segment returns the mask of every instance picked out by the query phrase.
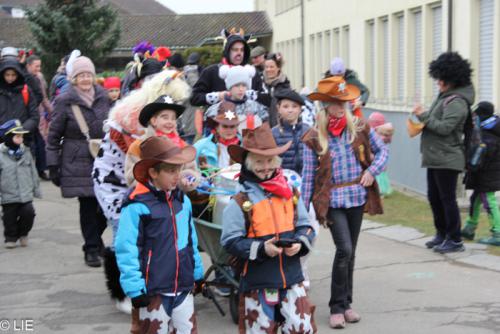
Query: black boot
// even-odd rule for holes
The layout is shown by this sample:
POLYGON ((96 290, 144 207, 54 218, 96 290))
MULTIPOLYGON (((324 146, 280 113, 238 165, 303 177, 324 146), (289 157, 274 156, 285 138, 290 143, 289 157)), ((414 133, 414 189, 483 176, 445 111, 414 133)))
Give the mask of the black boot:
POLYGON ((84 258, 87 265, 91 267, 100 267, 101 265, 101 260, 100 260, 98 251, 94 250, 95 251, 91 251, 85 252, 84 258))

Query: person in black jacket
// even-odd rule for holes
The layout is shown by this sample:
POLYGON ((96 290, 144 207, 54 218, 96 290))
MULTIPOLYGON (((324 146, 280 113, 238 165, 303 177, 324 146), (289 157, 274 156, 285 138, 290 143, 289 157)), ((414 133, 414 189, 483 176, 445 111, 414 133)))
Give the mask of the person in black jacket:
POLYGON ((462 231, 462 236, 467 239, 473 240, 475 236, 475 231, 477 227, 482 203, 487 213, 491 228, 492 236, 479 239, 479 243, 496 246, 500 246, 500 212, 494 192, 500 190, 500 118, 494 114, 494 106, 489 102, 480 102, 475 111, 480 121, 481 135, 481 140, 486 146, 482 156, 478 170, 473 171, 469 170, 466 175, 466 188, 474 190, 470 198, 470 205, 469 216, 462 231))
MULTIPOLYGON (((0 125, 11 119, 20 119, 23 128, 32 133, 37 129, 39 122, 38 104, 35 99, 31 90, 26 84, 24 75, 19 62, 13 59, 7 59, 0 62, 0 125)), ((33 139, 28 134, 25 139, 25 144, 29 147, 29 142, 33 139)))
MULTIPOLYGON (((190 102, 192 106, 203 106, 207 107, 222 101, 228 94, 224 80, 219 77, 219 67, 224 64, 229 65, 244 65, 248 64, 250 57, 250 48, 247 43, 248 36, 244 36, 241 29, 237 34, 235 30, 230 32, 224 29, 224 34, 226 41, 223 52, 223 58, 221 63, 208 66, 202 71, 200 77, 193 88, 192 95, 190 102)), ((254 76, 252 83, 252 89, 258 91, 262 85, 259 77, 254 76)), ((256 99, 256 95, 252 99, 256 99)))

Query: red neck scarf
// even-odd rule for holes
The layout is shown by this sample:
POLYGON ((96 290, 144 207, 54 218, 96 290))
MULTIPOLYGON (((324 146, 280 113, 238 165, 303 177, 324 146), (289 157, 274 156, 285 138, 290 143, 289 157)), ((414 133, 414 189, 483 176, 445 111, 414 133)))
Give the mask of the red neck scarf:
POLYGON ((186 145, 186 144, 175 131, 173 131, 170 133, 165 133, 160 130, 156 130, 156 135, 159 136, 164 136, 170 139, 175 144, 180 148, 184 148, 186 145))
POLYGON ((289 199, 293 196, 293 193, 289 186, 281 168, 277 169, 274 177, 268 180, 258 183, 264 190, 282 198, 289 199))
POLYGON ((236 136, 230 139, 225 139, 220 136, 217 135, 217 139, 218 143, 219 143, 226 146, 233 145, 239 145, 239 138, 236 136))
POLYGON ((135 140, 136 139, 128 135, 122 133, 112 128, 111 127, 110 134, 110 139, 115 142, 120 149, 125 153, 127 152, 129 147, 135 140))
POLYGON ((329 118, 328 127, 328 131, 335 137, 339 137, 342 132, 346 126, 347 122, 345 114, 342 118, 337 118, 330 116, 329 118))

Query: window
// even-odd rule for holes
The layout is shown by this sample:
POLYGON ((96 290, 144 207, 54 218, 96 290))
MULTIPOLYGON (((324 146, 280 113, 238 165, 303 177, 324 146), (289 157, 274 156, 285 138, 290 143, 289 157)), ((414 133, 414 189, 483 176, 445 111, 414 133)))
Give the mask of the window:
POLYGON ((422 52, 422 11, 417 11, 413 13, 414 25, 414 85, 414 96, 416 101, 421 101, 422 81, 422 71, 423 67, 422 52))
POLYGON ((340 30, 341 29, 337 28, 335 30, 334 28, 333 41, 333 51, 332 58, 336 57, 340 57, 340 30))
POLYGON ((316 77, 315 72, 315 58, 316 60, 315 53, 315 38, 314 34, 311 34, 310 37, 309 50, 310 54, 309 61, 309 67, 310 79, 309 77, 310 86, 313 87, 315 82, 316 77))
POLYGON ((368 39, 368 63, 367 70, 369 86, 368 88, 372 90, 375 88, 375 71, 376 67, 375 60, 375 54, 376 50, 375 46, 376 34, 374 20, 368 22, 368 35, 367 33, 368 39))
MULTIPOLYGON (((432 58, 435 59, 441 54, 442 50, 442 6, 437 6, 432 9, 432 18, 433 22, 432 31, 432 58)), ((436 96, 439 94, 438 86, 434 82, 433 87, 433 95, 436 96)))
POLYGON ((345 26, 344 28, 343 26, 343 31, 344 35, 343 39, 342 52, 343 59, 346 67, 349 67, 350 49, 350 43, 349 39, 350 37, 349 30, 349 26, 345 26))
POLYGON ((389 70, 390 65, 389 61, 390 57, 389 52, 390 54, 389 35, 389 26, 387 18, 383 18, 381 22, 382 26, 382 33, 383 43, 382 48, 383 48, 382 52, 383 70, 383 95, 385 99, 389 99, 390 94, 389 88, 390 90, 389 81, 390 83, 389 70))
POLYGON ((325 37, 324 59, 324 66, 325 70, 329 68, 329 65, 332 58, 331 44, 331 31, 327 30, 329 31, 325 31, 324 35, 325 37))
POLYGON ((404 38, 404 17, 405 16, 401 15, 397 17, 397 97, 399 101, 404 101, 404 88, 405 83, 404 76, 405 56, 404 49, 405 51, 404 38))
POLYGON ((315 81, 318 81, 324 71, 323 56, 323 42, 322 33, 318 33, 316 39, 317 56, 314 60, 317 65, 316 67, 315 74, 315 81))
POLYGON ((493 99, 493 75, 492 77, 493 69, 493 46, 494 38, 493 40, 494 26, 494 0, 480 0, 479 9, 479 54, 478 71, 479 101, 485 100, 492 101, 493 99))

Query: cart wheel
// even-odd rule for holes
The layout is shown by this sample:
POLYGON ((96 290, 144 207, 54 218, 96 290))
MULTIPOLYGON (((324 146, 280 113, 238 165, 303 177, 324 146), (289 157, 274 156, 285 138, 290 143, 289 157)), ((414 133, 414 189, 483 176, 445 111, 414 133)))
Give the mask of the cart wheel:
POLYGON ((232 288, 230 293, 229 300, 229 304, 230 314, 232 319, 235 324, 239 324, 239 292, 236 288, 232 288))

